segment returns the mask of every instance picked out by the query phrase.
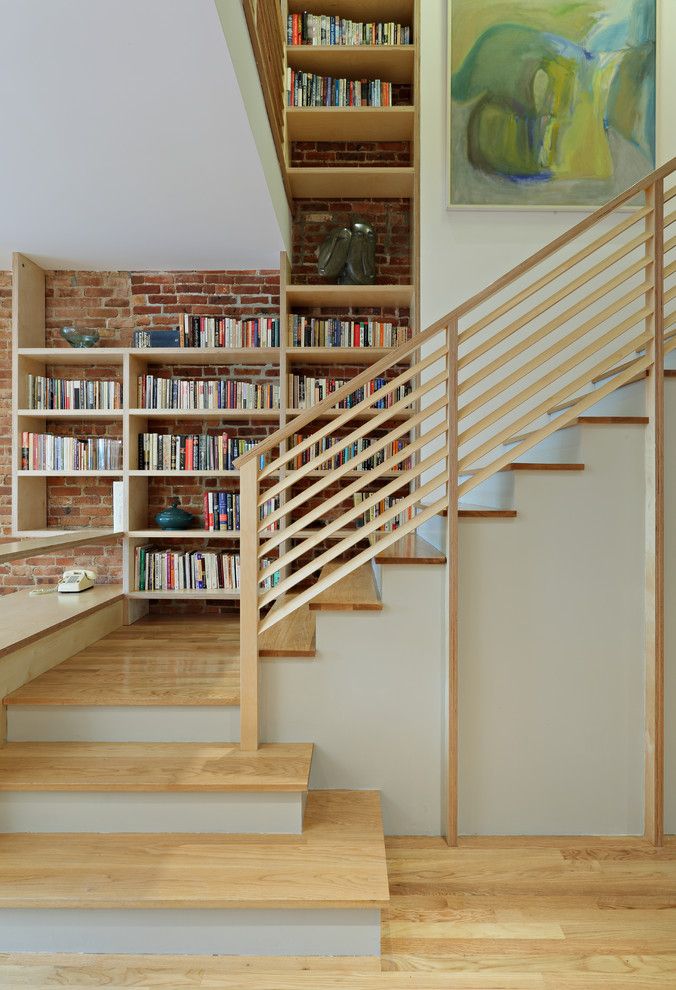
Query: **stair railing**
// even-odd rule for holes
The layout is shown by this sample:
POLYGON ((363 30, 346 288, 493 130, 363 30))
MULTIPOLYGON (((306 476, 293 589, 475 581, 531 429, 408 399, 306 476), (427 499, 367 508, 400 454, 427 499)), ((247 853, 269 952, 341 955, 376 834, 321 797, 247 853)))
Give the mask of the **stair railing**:
POLYGON ((258 636, 447 507, 453 530, 460 499, 613 391, 655 368, 663 369, 663 354, 676 347, 676 312, 664 313, 676 296, 676 288, 665 285, 676 272, 676 261, 664 262, 676 246, 676 236, 665 241, 665 231, 676 222, 676 212, 663 212, 676 195, 676 186, 664 187, 676 169, 674 158, 486 288, 299 415, 235 462, 241 473, 241 744, 246 750, 258 747, 258 636), (370 446, 359 446, 369 436, 370 446))

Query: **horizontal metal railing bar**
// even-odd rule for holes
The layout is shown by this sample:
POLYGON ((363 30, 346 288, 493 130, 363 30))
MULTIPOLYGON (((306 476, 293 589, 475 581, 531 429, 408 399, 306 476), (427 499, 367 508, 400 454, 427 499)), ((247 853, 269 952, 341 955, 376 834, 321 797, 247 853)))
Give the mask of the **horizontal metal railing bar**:
MULTIPOLYGON (((548 333, 555 330, 582 313, 592 305, 602 299, 629 279, 647 268, 651 263, 650 257, 644 256, 608 281, 604 283, 584 298, 566 309, 546 325, 548 333)), ((530 322, 530 318, 523 317, 513 322, 488 339, 479 344, 470 352, 459 358, 458 367, 463 369, 520 330, 530 322)))
POLYGON ((270 612, 259 623, 259 634, 265 632, 294 611, 366 563, 383 550, 392 545, 446 508, 448 504, 448 498, 446 494, 442 498, 427 506, 413 518, 390 533, 384 534, 375 545, 370 546, 321 579, 311 587, 290 598, 287 602, 270 612))
MULTIPOLYGON (((310 472, 316 470, 342 450, 348 447, 366 434, 372 432, 381 424, 391 419, 393 414, 406 409, 429 393, 432 389, 441 386, 446 382, 448 375, 445 370, 400 400, 387 410, 383 410, 383 414, 344 437, 330 449, 322 452, 300 468, 290 471, 259 500, 259 505, 281 493, 310 472)), ((396 433, 400 435, 405 433, 412 419, 424 413, 419 423, 433 414, 425 409, 420 413, 412 414, 395 428, 389 431, 390 435, 396 433)), ((381 437, 370 449, 371 453, 382 448, 381 437)), ((343 475, 345 464, 334 471, 333 478, 343 475)), ((360 463, 370 455, 353 457, 353 464, 360 463)), ((300 444, 294 453, 300 449, 300 444)))
POLYGON ((426 494, 430 494, 447 484, 447 472, 434 478, 375 519, 366 523, 356 531, 356 535, 333 545, 318 557, 301 568, 286 578, 259 598, 259 607, 266 605, 307 578, 340 555, 361 539, 365 538, 404 510, 420 501, 426 494))
MULTIPOLYGON (((402 483, 410 483, 416 480, 424 471, 429 470, 446 459, 448 453, 446 449, 440 449, 419 462, 402 474, 402 478, 389 483, 380 490, 371 494, 362 502, 353 506, 339 517, 306 538, 277 559, 272 561, 259 572, 259 583, 270 577, 316 546, 320 542, 331 537, 338 530, 350 528, 349 524, 361 516, 380 501, 402 488, 402 483)), ((361 533, 362 527, 357 527, 357 532, 361 533)), ((396 510, 399 506, 391 507, 396 510)))
MULTIPOLYGON (((390 381, 373 395, 367 397, 354 406, 341 411, 346 415, 341 418, 345 421, 357 417, 362 410, 371 408, 375 402, 387 395, 439 361, 445 358, 448 352, 447 345, 444 345, 390 381)), ((262 470, 259 477, 262 481, 269 475, 278 471, 290 460, 313 446, 317 442, 335 431, 340 426, 333 420, 318 429, 312 435, 282 454, 262 470)), ((376 419, 382 419, 392 415, 395 409, 403 408, 404 398, 396 402, 388 409, 382 410, 382 414, 376 419)), ((368 433, 374 429, 374 420, 368 424, 368 433)), ((294 434, 298 432, 297 425, 300 416, 294 422, 294 434)), ((317 410, 322 403, 311 408, 317 410)), ((335 392, 328 398, 332 398, 339 393, 335 392)), ((406 404, 410 404, 410 397, 404 397, 409 400, 406 404)), ((328 453, 324 460, 330 456, 328 453)))
MULTIPOLYGON (((273 550, 281 543, 290 538, 340 503, 363 489, 372 483, 370 471, 368 478, 361 477, 346 488, 342 489, 307 513, 300 519, 279 531, 259 549, 259 558, 265 556, 273 550)), ((381 470, 377 472, 376 478, 390 474, 390 467, 408 458, 413 453, 446 432, 447 427, 444 423, 439 425, 429 432, 418 438, 401 451, 397 453, 378 466, 381 470)), ((400 487, 403 482, 404 471, 397 471, 395 480, 400 487)), ((389 434, 385 439, 389 442, 391 438, 389 434)))
MULTIPOLYGON (((601 319, 594 318, 557 341, 548 348, 534 356, 531 360, 518 367, 513 373, 499 380, 495 385, 483 392, 475 399, 459 409, 458 419, 466 417, 508 388, 587 335, 601 324, 607 322, 610 314, 606 312, 601 319)), ((595 340, 589 347, 592 354, 606 343, 615 339, 632 328, 652 314, 652 307, 645 307, 631 315, 616 327, 595 340)), ((628 303, 624 302, 615 312, 625 308, 628 303)), ((491 374, 498 369, 491 369, 491 374)))
MULTIPOLYGON (((647 230, 625 244, 590 268, 587 269, 573 280, 526 313, 517 322, 516 330, 524 326, 605 271, 614 264, 651 239, 651 233, 647 230)), ((504 314, 504 307, 500 307, 489 316, 468 328, 459 335, 459 343, 462 344, 504 314)), ((632 216, 619 226, 623 229, 639 220, 639 216, 632 216)), ((567 263, 556 269, 563 274, 572 267, 573 263, 567 263)), ((591 249, 579 253, 585 258, 592 254, 591 249)), ((652 209, 641 210, 641 217, 649 215, 652 209)), ((530 286, 525 291, 530 295, 537 290, 530 286)))
MULTIPOLYGON (((502 455, 484 467, 460 485, 458 491, 459 497, 463 496, 511 462, 516 460, 554 432, 576 419, 583 412, 629 380, 637 373, 646 369, 653 362, 649 356, 638 360, 629 368, 606 384, 585 395, 567 411, 531 434, 516 447, 512 447, 502 455)), ((516 427, 511 432, 512 436, 519 431, 516 427)))
MULTIPOLYGON (((512 434, 523 431, 555 404, 564 401, 580 389, 591 383, 593 379, 612 367, 652 338, 652 332, 648 331, 627 342, 611 355, 568 384, 534 408, 523 415, 515 422, 492 437, 459 461, 459 474, 465 467, 471 467, 474 462, 502 444, 512 434)), ((459 444, 465 442, 465 435, 460 435, 459 444)))

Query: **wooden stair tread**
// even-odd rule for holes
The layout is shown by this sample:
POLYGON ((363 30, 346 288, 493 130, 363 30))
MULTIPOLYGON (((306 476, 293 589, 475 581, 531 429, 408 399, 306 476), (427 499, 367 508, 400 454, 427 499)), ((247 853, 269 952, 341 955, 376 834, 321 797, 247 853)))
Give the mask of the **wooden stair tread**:
POLYGON ((258 836, 141 834, 11 834, 0 835, 0 908, 164 909, 331 908, 378 908, 388 906, 389 892, 379 795, 372 791, 318 791, 309 793, 302 836, 258 836))
POLYGON ((403 537, 396 543, 377 554, 375 558, 376 563, 388 565, 413 563, 427 565, 441 565, 446 563, 446 555, 418 534, 414 533, 403 537))
MULTIPOLYGON (((640 416, 600 416, 582 415, 575 418, 559 427, 559 430, 565 430, 580 425, 645 425, 649 422, 648 417, 640 416)), ((536 431, 532 431, 512 437, 502 445, 506 446, 510 446, 515 443, 530 439, 536 431)))
MULTIPOLYGON (((555 472, 584 471, 585 465, 581 463, 557 462, 536 462, 516 461, 505 466, 497 473, 516 472, 555 472)), ((461 472, 461 476, 473 476, 483 469, 469 469, 461 472)))
POLYGON ((184 706, 195 705, 234 706, 239 705, 239 623, 237 617, 199 618, 188 624, 182 616, 142 619, 130 626, 121 627, 74 656, 12 692, 4 701, 8 705, 137 706, 184 706))
MULTIPOLYGON (((316 621, 310 610, 309 606, 305 603, 259 636, 259 656, 264 658, 285 657, 307 657, 314 658, 316 654, 316 621)), ((272 613, 294 598, 293 594, 284 594, 277 601, 271 610, 272 613)))
POLYGON ((460 518, 516 518, 517 514, 517 510, 510 508, 498 508, 475 505, 460 504, 458 514, 460 518))
POLYGON ((31 643, 45 635, 67 626, 105 607, 123 599, 122 586, 117 584, 100 584, 79 594, 51 594, 44 596, 30 596, 30 588, 3 596, 0 605, 0 656, 31 643))
POLYGON ((306 792, 308 787, 313 744, 264 744, 256 752, 243 753, 237 744, 187 743, 30 743, 8 743, 0 749, 0 792, 32 791, 41 792, 306 792))
MULTIPOLYGON (((314 611, 329 611, 336 610, 343 611, 382 610, 382 604, 376 584, 372 566, 368 564, 364 564, 348 575, 321 593, 309 603, 309 608, 314 611)), ((339 567, 340 563, 329 563, 322 569, 320 579, 329 574, 339 567)))

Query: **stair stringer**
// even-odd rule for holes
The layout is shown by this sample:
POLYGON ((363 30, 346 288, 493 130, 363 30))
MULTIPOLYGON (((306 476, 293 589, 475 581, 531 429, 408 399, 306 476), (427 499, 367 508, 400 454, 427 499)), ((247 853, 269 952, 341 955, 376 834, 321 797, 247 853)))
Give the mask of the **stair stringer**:
POLYGON ((509 526, 495 527, 480 519, 460 527, 460 770, 460 829, 463 834, 640 834, 643 829, 643 598, 644 426, 584 426, 567 430, 566 447, 576 445, 587 470, 580 473, 516 473, 512 481, 517 517, 509 526))
POLYGON ((406 564, 380 568, 383 611, 317 612, 317 658, 311 663, 290 658, 262 665, 262 739, 283 742, 309 737, 315 743, 310 789, 377 789, 381 794, 385 834, 439 834, 441 826, 441 790, 444 737, 444 673, 446 662, 446 566, 406 564))

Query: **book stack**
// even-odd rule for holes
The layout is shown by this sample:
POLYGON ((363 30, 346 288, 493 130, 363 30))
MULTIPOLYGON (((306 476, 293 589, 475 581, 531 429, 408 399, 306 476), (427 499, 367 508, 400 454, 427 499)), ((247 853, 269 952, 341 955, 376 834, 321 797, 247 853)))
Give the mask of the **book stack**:
MULTIPOLYGON (((351 461, 369 449, 376 440, 369 437, 362 438, 343 448, 322 464, 321 470, 333 470, 351 461)), ((404 449, 410 441, 402 437, 390 443, 373 455, 365 459, 357 466, 356 470, 365 471, 372 470, 404 449)), ((339 438, 324 437, 321 441, 300 453, 289 462, 290 469, 297 470, 316 457, 342 442, 339 438)), ((391 468, 392 472, 408 470, 412 465, 410 458, 406 458, 391 468)), ((293 444, 298 445, 305 439, 302 434, 295 434, 293 440, 293 444)))
POLYGON ((27 374, 27 388, 28 408, 35 410, 115 410, 122 408, 122 384, 114 380, 79 380, 61 379, 27 374))
POLYGON ((339 16, 315 14, 304 12, 289 14, 287 18, 287 44, 292 45, 344 45, 348 46, 369 45, 406 45, 411 43, 412 37, 411 28, 394 22, 356 22, 339 16))
POLYGON ((152 374, 138 375, 137 399, 139 408, 158 410, 203 410, 220 409, 243 410, 273 410, 279 408, 280 391, 279 386, 266 381, 251 382, 226 379, 186 379, 159 377, 152 374))
POLYGON ((133 348, 197 348, 208 349, 229 348, 233 349, 279 347, 280 331, 280 322, 278 317, 262 316, 241 320, 225 317, 195 316, 191 314, 183 314, 180 318, 180 324, 177 328, 156 330, 136 329, 133 335, 133 348))
POLYGON ((216 591, 220 590, 233 591, 239 589, 239 555, 217 551, 177 551, 144 546, 136 548, 135 559, 135 574, 136 588, 140 591, 174 591, 195 590, 216 591))
MULTIPOLYGON (((135 550, 135 588, 140 591, 238 591, 240 584, 240 561, 239 554, 220 551, 185 551, 156 548, 152 546, 141 546, 135 550)), ((279 583, 279 571, 271 578, 267 579, 262 586, 267 589, 279 583)), ((271 561, 264 559, 261 564, 266 567, 271 561)))
MULTIPOLYGON (((307 409, 318 403, 347 383, 347 380, 332 378, 320 378, 291 374, 289 378, 289 387, 288 396, 293 409, 307 409)), ((379 399, 375 398, 377 392, 387 384, 387 378, 376 378, 338 403, 338 408, 352 408, 368 396, 374 396, 372 408, 379 409, 389 408, 410 393, 411 389, 410 383, 398 387, 379 399)))
POLYGON ((69 471, 108 470, 122 470, 122 440, 105 437, 86 437, 82 438, 23 432, 21 450, 21 470, 69 471))
MULTIPOLYGON (((388 510, 400 503, 403 499, 390 496, 382 499, 364 512, 362 518, 357 520, 357 526, 360 527, 378 518, 388 510)), ((401 527, 407 521, 414 517, 414 507, 409 505, 381 526, 378 531, 386 533, 391 532, 401 527)), ((371 496, 364 492, 353 495, 355 507, 371 496)))
POLYGON ((204 493, 204 515, 205 529, 210 532, 218 532, 222 531, 237 532, 240 528, 240 494, 222 491, 209 491, 204 493))
POLYGON ((395 347, 411 338, 411 328, 372 319, 346 321, 333 318, 319 318, 291 315, 289 319, 288 342, 291 347, 359 348, 376 347, 395 347))
MULTIPOLYGON (((243 454, 254 448, 258 441, 229 437, 228 433, 214 434, 195 434, 181 435, 150 433, 141 433, 138 438, 138 470, 188 471, 235 471, 234 461, 243 454)), ((262 456, 260 466, 264 467, 264 460, 262 456)))
POLYGON ((322 76, 293 69, 289 67, 287 71, 287 104, 292 107, 387 107, 392 105, 392 83, 379 80, 352 80, 322 76))

